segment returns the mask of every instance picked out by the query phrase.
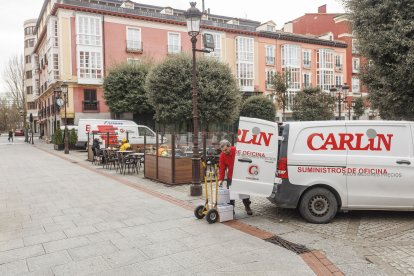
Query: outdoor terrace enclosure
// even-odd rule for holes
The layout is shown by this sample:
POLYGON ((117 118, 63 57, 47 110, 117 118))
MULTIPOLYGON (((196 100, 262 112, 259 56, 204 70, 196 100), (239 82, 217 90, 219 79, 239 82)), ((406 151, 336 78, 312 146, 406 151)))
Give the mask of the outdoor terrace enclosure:
MULTIPOLYGON (((270 174, 266 180, 268 185, 272 184, 272 190, 268 195, 270 200, 279 206, 289 208, 298 208, 302 215, 309 221, 317 223, 325 223, 332 219, 338 210, 356 209, 407 210, 414 210, 414 151, 413 142, 414 130, 414 123, 402 121, 316 121, 312 122, 294 122, 284 124, 282 136, 278 138, 279 142, 275 147, 272 143, 273 152, 278 156, 277 174, 274 183, 269 183, 277 168, 262 170, 274 155, 270 155, 266 141, 269 136, 259 138, 260 134, 254 139, 243 139, 243 131, 239 126, 238 148, 235 166, 235 174, 232 178, 249 183, 249 188, 238 189, 238 192, 243 193, 260 194, 262 187, 267 185, 256 179, 262 179, 261 174, 270 174), (255 178, 244 174, 244 170, 236 169, 240 151, 240 141, 252 141, 241 145, 243 152, 252 152, 250 158, 257 167, 255 178)), ((257 120, 254 127, 261 128, 261 123, 257 120)), ((278 133, 275 128, 274 136, 277 137, 278 133)), ((267 144, 271 145, 272 140, 267 144)))

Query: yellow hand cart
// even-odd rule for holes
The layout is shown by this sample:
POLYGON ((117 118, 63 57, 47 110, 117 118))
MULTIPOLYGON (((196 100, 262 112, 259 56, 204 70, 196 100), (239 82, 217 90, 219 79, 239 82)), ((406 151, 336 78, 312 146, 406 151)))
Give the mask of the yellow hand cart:
MULTIPOLYGON (((197 206, 194 210, 194 214, 197 219, 201 219, 205 217, 208 223, 212 224, 219 220, 219 213, 217 208, 218 196, 218 186, 217 167, 218 166, 214 165, 214 171, 210 171, 206 172, 204 177, 205 187, 205 204, 197 206), (215 184, 215 192, 213 192, 213 185, 215 184), (213 179, 214 181, 215 183, 213 183, 213 179), (208 179, 207 177, 208 174, 208 179), (210 194, 209 192, 210 189, 210 194)), ((203 167, 207 167, 203 161, 203 167)))

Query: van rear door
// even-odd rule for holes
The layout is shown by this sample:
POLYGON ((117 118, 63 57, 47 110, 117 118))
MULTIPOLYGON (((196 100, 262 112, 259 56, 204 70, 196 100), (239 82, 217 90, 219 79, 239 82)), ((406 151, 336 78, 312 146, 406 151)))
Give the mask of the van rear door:
POLYGON ((277 123, 254 118, 240 117, 236 149, 236 156, 234 166, 232 183, 231 187, 231 191, 235 193, 253 195, 267 197, 271 195, 275 179, 278 149, 278 127, 277 123))

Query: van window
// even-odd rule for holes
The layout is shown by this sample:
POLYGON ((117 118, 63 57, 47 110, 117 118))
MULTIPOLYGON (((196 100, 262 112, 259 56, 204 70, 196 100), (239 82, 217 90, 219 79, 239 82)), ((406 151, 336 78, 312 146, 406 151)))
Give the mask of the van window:
POLYGON ((144 135, 153 137, 155 136, 153 132, 149 129, 145 127, 138 127, 139 136, 144 136, 144 135))
POLYGON ((409 127, 405 125, 374 125, 372 124, 368 126, 360 125, 347 125, 347 132, 353 140, 348 144, 353 147, 349 151, 349 155, 354 156, 367 155, 375 157, 383 156, 386 157, 407 157, 411 156, 412 150, 412 146, 411 135, 409 127))

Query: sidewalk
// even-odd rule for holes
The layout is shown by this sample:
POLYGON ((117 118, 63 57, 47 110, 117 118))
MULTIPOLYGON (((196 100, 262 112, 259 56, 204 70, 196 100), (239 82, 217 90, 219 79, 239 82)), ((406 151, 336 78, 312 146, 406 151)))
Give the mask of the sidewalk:
POLYGON ((93 166, 84 161, 86 154, 72 153, 68 155, 53 151, 51 146, 35 140, 34 146, 23 143, 15 143, 11 145, 1 145, 0 174, 0 216, 2 223, 0 227, 0 275, 54 275, 215 275, 219 274, 262 275, 315 275, 299 255, 249 234, 223 224, 208 225, 205 220, 196 220, 190 207, 199 201, 178 190, 134 176, 121 176, 93 166))

